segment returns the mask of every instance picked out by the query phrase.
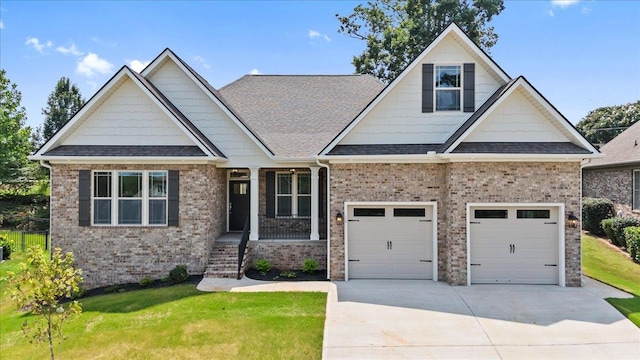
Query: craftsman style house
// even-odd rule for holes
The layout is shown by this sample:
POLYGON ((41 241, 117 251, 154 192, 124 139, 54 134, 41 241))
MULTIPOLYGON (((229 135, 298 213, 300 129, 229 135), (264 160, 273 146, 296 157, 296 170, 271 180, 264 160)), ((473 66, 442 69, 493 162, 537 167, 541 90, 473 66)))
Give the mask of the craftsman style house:
POLYGON ((280 268, 300 268, 305 258, 315 258, 335 281, 361 278, 434 279, 456 284, 497 283, 581 285, 580 227, 571 227, 564 219, 580 212, 580 163, 599 153, 524 77, 511 78, 455 24, 451 24, 388 86, 367 75, 327 76, 247 75, 217 90, 168 48, 139 74, 126 67, 120 69, 55 136, 40 148, 32 158, 51 168, 52 245, 74 253, 79 267, 83 269, 87 287, 138 281, 144 276, 161 277, 178 264, 186 264, 190 273, 216 276, 217 253, 248 225, 250 261, 264 257, 280 268))

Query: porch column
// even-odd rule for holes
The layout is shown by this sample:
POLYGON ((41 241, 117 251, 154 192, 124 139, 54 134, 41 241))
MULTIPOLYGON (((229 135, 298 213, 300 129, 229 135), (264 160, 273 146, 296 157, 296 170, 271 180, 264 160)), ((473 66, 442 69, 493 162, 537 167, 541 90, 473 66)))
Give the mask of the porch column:
POLYGON ((311 175, 311 227, 310 240, 319 240, 319 167, 310 167, 311 175))
POLYGON ((259 168, 253 167, 249 168, 250 172, 250 229, 251 229, 250 233, 249 240, 259 240, 259 220, 258 216, 259 210, 259 168))

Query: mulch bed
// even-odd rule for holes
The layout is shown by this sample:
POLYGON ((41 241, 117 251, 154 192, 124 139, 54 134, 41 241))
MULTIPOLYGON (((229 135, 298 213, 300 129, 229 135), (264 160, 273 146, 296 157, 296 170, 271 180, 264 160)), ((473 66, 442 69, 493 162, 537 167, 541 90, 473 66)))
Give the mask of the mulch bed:
MULTIPOLYGON (((112 285, 86 290, 84 294, 76 299, 80 299, 113 293, 119 293, 145 289, 169 287, 175 285, 168 282, 164 282, 158 279, 146 286, 142 286, 138 283, 131 283, 112 285)), ((203 275, 190 275, 186 281, 180 284, 176 284, 176 285, 191 284, 197 285, 202 279, 203 275)), ((60 303, 71 301, 71 299, 65 299, 60 303)))
POLYGON ((312 273, 307 273, 300 270, 287 270, 286 272, 291 272, 295 273, 295 277, 287 277, 283 271, 276 269, 272 269, 264 275, 254 268, 249 268, 245 273, 246 277, 256 280, 269 281, 327 281, 327 274, 326 270, 318 270, 312 273))

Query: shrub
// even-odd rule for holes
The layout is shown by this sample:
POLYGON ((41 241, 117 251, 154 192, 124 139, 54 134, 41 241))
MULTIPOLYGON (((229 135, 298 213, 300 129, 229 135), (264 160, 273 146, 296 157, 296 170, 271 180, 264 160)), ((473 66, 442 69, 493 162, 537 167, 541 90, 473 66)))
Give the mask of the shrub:
POLYGON ((640 226, 640 219, 632 217, 614 217, 612 220, 612 226, 613 238, 611 239, 613 243, 618 246, 626 246, 624 229, 628 227, 633 227, 640 226))
POLYGON ((601 226, 603 229, 607 237, 613 241, 614 234, 612 226, 613 222, 613 221, 612 217, 611 219, 606 219, 601 221, 601 226))
POLYGON ((185 282, 188 278, 188 274, 186 265, 177 265, 175 268, 170 271, 168 277, 168 281, 173 284, 179 284, 185 282))
POLYGON ((0 235, 0 247, 2 247, 2 258, 3 260, 10 259, 11 253, 14 251, 13 246, 5 235, 0 235))
POLYGON ((254 264, 256 268, 262 275, 266 275, 271 269, 271 265, 269 261, 265 259, 260 259, 255 261, 255 264, 254 264))
POLYGON ((614 205, 611 200, 603 198, 582 198, 582 229, 596 235, 605 235, 601 225, 602 220, 610 218, 615 215, 614 205))
POLYGON ((142 287, 146 287, 152 284, 153 280, 149 277, 145 277, 140 280, 139 285, 142 287))
POLYGON ((318 262, 314 259, 309 258, 304 260, 303 266, 302 268, 303 272, 310 273, 311 273, 315 272, 318 268, 318 262))
POLYGON ((630 255, 632 260, 637 263, 640 263, 640 227, 627 227, 624 232, 625 234, 626 244, 627 250, 630 255))

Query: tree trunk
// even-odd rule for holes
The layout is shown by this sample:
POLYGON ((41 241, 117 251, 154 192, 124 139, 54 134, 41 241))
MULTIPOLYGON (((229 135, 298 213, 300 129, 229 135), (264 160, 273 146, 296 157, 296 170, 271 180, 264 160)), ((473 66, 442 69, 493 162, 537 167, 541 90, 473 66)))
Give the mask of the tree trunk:
POLYGON ((51 310, 52 309, 49 309, 49 313, 47 319, 48 322, 47 333, 49 345, 51 360, 54 360, 54 349, 53 345, 52 328, 51 323, 52 325, 51 310))

